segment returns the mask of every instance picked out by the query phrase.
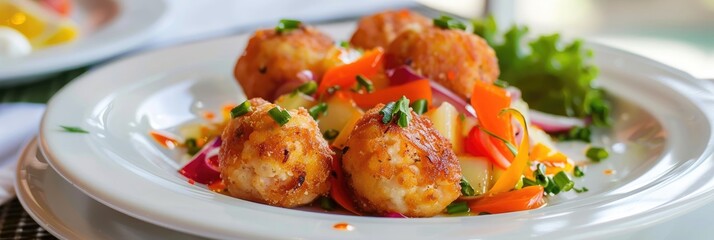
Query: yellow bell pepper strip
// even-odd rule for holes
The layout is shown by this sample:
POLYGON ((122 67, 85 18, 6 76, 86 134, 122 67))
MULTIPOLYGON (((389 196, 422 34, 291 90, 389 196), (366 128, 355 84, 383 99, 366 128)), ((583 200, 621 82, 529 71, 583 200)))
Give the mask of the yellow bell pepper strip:
MULTIPOLYGON (((513 144, 514 140, 511 118, 506 115, 499 114, 502 109, 506 109, 510 107, 511 99, 509 94, 506 90, 489 83, 485 83, 480 81, 476 81, 470 101, 476 112, 480 126, 492 133, 505 139, 513 144)), ((511 162, 514 156, 508 149, 504 143, 497 141, 491 137, 492 141, 501 154, 511 162)), ((499 164, 498 166, 503 166, 499 164)))
POLYGON ((521 189, 508 192, 505 192, 490 196, 487 196, 470 201, 469 202, 469 207, 472 213, 487 213, 494 214, 526 210, 535 209, 541 207, 545 204, 544 198, 544 187, 537 185, 526 187, 521 189))
POLYGON ((523 137, 519 144, 517 153, 510 165, 503 174, 496 182, 492 188, 487 193, 487 195, 493 195, 510 191, 518 182, 521 178, 525 169, 526 169, 529 158, 529 139, 528 128, 524 116, 516 109, 509 108, 503 110, 498 114, 501 116, 506 116, 511 115, 518 120, 523 127, 523 137))
POLYGON ((323 77, 317 90, 318 96, 324 94, 328 88, 338 86, 342 89, 351 89, 356 83, 356 76, 361 75, 367 78, 371 78, 383 70, 383 65, 384 51, 380 48, 376 48, 364 53, 363 56, 356 61, 351 63, 334 67, 328 70, 323 77))
POLYGON ((361 94, 350 92, 353 99, 358 106, 366 109, 371 108, 380 103, 386 104, 390 102, 399 100, 403 96, 413 100, 420 99, 426 99, 428 103, 427 106, 431 106, 432 96, 432 92, 429 80, 423 79, 396 86, 391 87, 375 91, 371 93, 361 94))

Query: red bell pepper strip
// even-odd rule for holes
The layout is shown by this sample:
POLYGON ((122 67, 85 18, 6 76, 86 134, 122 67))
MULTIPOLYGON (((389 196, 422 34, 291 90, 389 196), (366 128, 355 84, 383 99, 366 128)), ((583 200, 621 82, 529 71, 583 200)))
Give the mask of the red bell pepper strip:
POLYGON ((346 184, 345 176, 341 166, 341 156, 334 156, 332 163, 332 169, 335 173, 335 176, 330 178, 331 180, 331 184, 330 195, 332 199, 345 209, 357 215, 362 215, 356 208, 352 199, 349 194, 346 184))
POLYGON ((516 190, 502 193, 473 200, 469 202, 469 205, 471 212, 479 213, 484 212, 494 214, 527 210, 539 208, 545 204, 543 197, 544 195, 544 191, 543 186, 531 186, 516 190))
MULTIPOLYGON (((477 114, 479 125, 490 132, 507 140, 508 142, 513 143, 514 139, 511 120, 508 116, 499 115, 502 109, 506 109, 510 107, 511 100, 510 95, 506 90, 486 82, 476 81, 470 101, 477 114)), ((502 141, 501 142, 491 137, 491 139, 495 146, 503 156, 511 162, 514 156, 502 141)))
POLYGON ((331 87, 338 86, 342 89, 348 89, 353 87, 356 83, 356 79, 357 75, 362 75, 367 78, 370 78, 382 71, 383 65, 384 51, 380 48, 375 48, 375 49, 365 52, 363 56, 356 61, 351 63, 334 67, 328 70, 323 77, 318 87, 317 92, 318 96, 323 94, 331 87))
POLYGON ((403 96, 405 96, 412 101, 415 101, 419 99, 426 99, 428 103, 427 106, 431 106, 432 96, 432 92, 429 80, 425 79, 391 87, 364 94, 350 93, 353 99, 358 106, 362 108, 371 108, 380 103, 386 104, 390 102, 399 100, 403 96))

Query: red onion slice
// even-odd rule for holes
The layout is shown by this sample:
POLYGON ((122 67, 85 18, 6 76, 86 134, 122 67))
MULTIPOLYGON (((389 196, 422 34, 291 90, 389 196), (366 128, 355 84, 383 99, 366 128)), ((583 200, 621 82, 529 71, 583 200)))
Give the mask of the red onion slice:
POLYGON ((184 167, 179 170, 179 173, 189 179, 202 184, 210 184, 216 181, 220 180, 220 170, 218 166, 218 152, 222 142, 220 137, 218 137, 205 145, 184 167))
POLYGON ((546 113, 531 109, 529 112, 530 119, 532 124, 536 126, 549 133, 566 131, 571 129, 574 127, 580 127, 585 126, 585 121, 582 119, 571 117, 562 116, 551 114, 546 113))
MULTIPOLYGON (((468 102, 447 88, 439 84, 434 81, 430 81, 433 97, 433 105, 437 106, 443 102, 447 102, 454 106, 459 112, 475 117, 475 112, 468 102)), ((408 66, 404 65, 396 68, 387 70, 386 72, 390 81, 390 85, 399 85, 418 80, 427 79, 427 78, 416 73, 408 66)))

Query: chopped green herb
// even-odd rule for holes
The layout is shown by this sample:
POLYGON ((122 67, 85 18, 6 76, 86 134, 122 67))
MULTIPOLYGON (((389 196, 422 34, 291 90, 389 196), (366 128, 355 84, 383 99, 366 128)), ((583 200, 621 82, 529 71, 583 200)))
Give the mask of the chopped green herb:
POLYGON ((582 189, 574 188, 573 188, 577 193, 581 193, 589 191, 589 189, 585 187, 580 188, 582 189))
POLYGON ((404 96, 403 96, 397 101, 398 115, 399 113, 398 125, 401 127, 407 127, 411 117, 409 106, 409 99, 408 99, 404 96))
POLYGON ((64 130, 62 131, 73 133, 85 133, 83 134, 89 133, 89 132, 79 127, 67 126, 59 126, 64 130))
POLYGON ((603 148, 599 147, 591 147, 587 150, 586 155, 586 157, 590 159, 591 161, 595 162, 599 162, 609 157, 609 153, 603 148))
POLYGON ((333 211, 335 208, 335 202, 330 197, 322 196, 318 198, 318 200, 321 208, 328 211, 333 211))
POLYGON ((459 116, 459 120, 462 122, 466 120, 466 115, 464 113, 460 113, 459 116))
POLYGON ((329 129, 323 133, 323 137, 327 140, 332 140, 336 138, 339 134, 339 131, 334 129, 329 129))
POLYGON ((575 127, 569 130, 569 131, 558 136, 559 140, 565 141, 572 140, 581 141, 589 143, 591 142, 591 136, 592 132, 590 128, 591 127, 585 126, 587 127, 575 127))
POLYGON ((303 84, 299 86, 296 90, 296 91, 301 92, 307 95, 312 95, 316 92, 317 88, 317 83, 314 81, 310 81, 308 82, 303 84))
POLYGON ((343 48, 350 48, 350 43, 346 41, 340 41, 339 46, 343 48))
POLYGON ((247 100, 235 107, 230 111, 231 118, 235 118, 246 114, 252 111, 251 104, 249 100, 247 100))
POLYGON ((198 147, 197 142, 195 138, 189 138, 185 140, 184 145, 186 147, 188 155, 194 155, 200 151, 200 147, 198 147))
POLYGON ((559 172, 552 177, 553 181, 561 191, 565 192, 569 191, 573 188, 574 184, 574 183, 566 173, 562 171, 559 172))
POLYGON ((468 181, 464 178, 462 178, 460 182, 462 196, 473 196, 475 195, 475 191, 468 181))
POLYGON ((509 83, 505 81, 498 79, 495 82, 494 80, 494 85, 495 85, 501 88, 507 88, 509 85, 509 83))
POLYGON ((280 34, 291 30, 298 29, 302 24, 302 22, 297 20, 287 19, 281 19, 275 29, 276 32, 280 34))
POLYGON ((573 174, 574 176, 580 178, 578 177, 583 177, 585 175, 581 168, 579 166, 575 166, 573 172, 573 174))
POLYGON ((411 106, 414 112, 420 115, 426 112, 427 110, 427 105, 428 103, 426 99, 418 99, 420 100, 416 100, 411 106))
POLYGON ((328 106, 325 102, 322 102, 312 107, 308 110, 309 114, 313 117, 313 119, 317 120, 320 114, 323 114, 327 112, 328 106))
POLYGON ((545 165, 541 164, 539 164, 536 166, 536 170, 534 172, 534 177, 538 185, 547 186, 549 183, 549 179, 545 173, 546 171, 546 169, 545 165))
POLYGON ((494 133, 480 126, 478 126, 479 129, 488 135, 493 137, 504 143, 504 144, 514 156, 517 155, 517 148, 512 144, 508 141, 502 137, 497 135, 494 133))
POLYGON ((523 183, 522 187, 534 186, 539 185, 538 183, 528 178, 524 177, 522 177, 522 181, 523 183))
POLYGON ((396 102, 389 102, 380 110, 380 114, 384 116, 382 118, 382 122, 383 124, 387 124, 392 121, 393 116, 393 112, 397 111, 396 110, 396 102))
POLYGON ((268 112, 271 117, 277 123, 281 126, 282 126, 288 123, 291 117, 288 111, 283 109, 279 109, 281 108, 277 106, 269 110, 268 112))
POLYGON ((559 34, 545 35, 528 41, 528 27, 515 25, 505 32, 499 32, 497 24, 491 16, 482 20, 476 20, 472 22, 474 33, 483 37, 496 53, 501 74, 499 78, 521 90, 523 98, 529 105, 533 109, 552 114, 582 118, 591 117, 594 126, 606 126, 610 124, 610 107, 603 91, 595 87, 592 83, 598 74, 598 68, 592 62, 593 52, 580 40, 569 42, 563 41, 559 34), (543 89, 544 84, 549 88, 543 89))
POLYGON ((373 83, 368 79, 365 77, 361 75, 357 75, 356 77, 357 83, 357 87, 356 85, 355 91, 359 91, 361 89, 365 89, 366 92, 370 93, 374 91, 373 83))
POLYGON ((448 214, 452 214, 469 212, 470 210, 468 206, 467 202, 453 202, 446 207, 446 211, 448 214))
POLYGON ((466 28, 465 24, 453 18, 448 16, 443 15, 439 18, 437 18, 433 19, 433 24, 438 27, 444 29, 454 29, 465 30, 466 28))

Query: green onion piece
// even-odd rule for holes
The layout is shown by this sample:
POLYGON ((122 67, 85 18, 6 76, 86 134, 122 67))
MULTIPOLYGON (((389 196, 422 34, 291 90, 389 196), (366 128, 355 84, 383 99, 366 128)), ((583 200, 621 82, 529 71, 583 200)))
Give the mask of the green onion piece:
POLYGON ((493 84, 501 88, 507 88, 509 85, 509 83, 505 81, 498 79, 493 83, 493 84))
POLYGON ((282 110, 278 107, 276 106, 268 111, 269 114, 273 120, 281 126, 282 126, 288 123, 291 117, 288 111, 283 109, 282 110))
POLYGON ((338 131, 334 129, 329 129, 323 133, 323 137, 327 140, 332 140, 336 138, 339 134, 339 131, 338 131))
POLYGON ((442 15, 440 18, 436 18, 432 20, 434 25, 443 29, 454 29, 465 30, 466 28, 465 24, 457 20, 456 20, 451 17, 442 15))
POLYGON ((564 134, 559 136, 559 140, 565 140, 563 141, 572 140, 581 141, 589 143, 591 142, 591 136, 592 132, 590 128, 588 127, 574 127, 564 134))
POLYGON ((235 118, 246 114, 252 111, 251 104, 249 100, 247 100, 235 107, 230 111, 231 118, 235 118))
POLYGON ((392 119, 393 113, 396 109, 396 102, 389 102, 380 110, 380 114, 383 115, 382 122, 384 124, 388 124, 392 119))
POLYGON ((316 92, 317 88, 317 83, 314 81, 310 81, 308 82, 303 84, 299 86, 296 90, 299 92, 301 92, 307 95, 312 95, 316 92))
POLYGON ((301 21, 289 19, 281 19, 275 29, 277 33, 281 34, 285 32, 299 28, 302 23, 301 21))
POLYGON ((575 166, 573 172, 573 174, 574 176, 580 178, 578 177, 583 177, 585 175, 581 168, 579 166, 575 166))
POLYGON ((328 105, 324 102, 322 102, 312 107, 308 110, 309 114, 313 117, 316 121, 321 113, 325 113, 327 111, 328 105))
POLYGON ((339 46, 343 48, 350 48, 350 43, 346 41, 340 41, 339 46))
POLYGON ((428 103, 426 99, 418 99, 420 100, 416 100, 411 106, 415 113, 419 114, 420 115, 426 112, 427 110, 427 105, 428 103))
POLYGON ((549 182, 549 184, 545 186, 544 187, 544 191, 547 193, 551 193, 549 194, 555 195, 559 194, 561 191, 561 189, 554 183, 553 182, 549 182))
POLYGON ((589 191, 589 189, 585 187, 580 188, 582 189, 574 188, 573 188, 577 193, 581 193, 589 191))
POLYGON ((523 184, 522 187, 534 186, 539 185, 537 182, 525 177, 523 177, 522 180, 523 184))
POLYGON ((537 184, 546 187, 548 184, 549 180, 545 173, 546 172, 546 168, 545 165, 541 164, 538 164, 535 171, 534 172, 534 177, 536 181, 537 184))
POLYGON ((574 183, 570 178, 564 171, 560 171, 552 177, 553 181, 558 187, 561 191, 565 192, 569 191, 573 188, 574 184, 574 183))
POLYGON ((475 195, 475 191, 468 181, 464 178, 462 178, 460 182, 462 196, 473 196, 475 195))
POLYGON ((370 93, 374 91, 373 83, 368 79, 365 77, 361 75, 357 75, 356 77, 357 83, 358 84, 355 90, 358 91, 362 88, 364 88, 366 92, 370 93))
POLYGON ((321 208, 328 211, 331 211, 335 209, 335 202, 330 197, 322 196, 320 197, 319 197, 318 201, 321 208))
POLYGON ((591 161, 595 162, 599 162, 609 157, 609 153, 603 148, 599 147, 591 147, 587 150, 586 154, 586 158, 587 156, 591 161))
POLYGON ((446 207, 446 211, 448 214, 452 214, 469 212, 470 210, 468 206, 467 202, 453 202, 446 207))
POLYGON ((89 133, 89 132, 79 127, 67 126, 59 126, 64 129, 63 130, 63 131, 73 133, 85 133, 83 134, 89 133))
POLYGON ((410 122, 411 116, 409 106, 409 99, 408 99, 404 96, 402 96, 398 102, 397 100, 397 105, 399 114, 398 125, 403 128, 408 126, 409 120, 410 122))
POLYGON ((194 155, 200 151, 200 149, 197 145, 197 142, 195 138, 189 138, 185 140, 184 145, 186 147, 187 151, 188 154, 193 155, 194 155))

